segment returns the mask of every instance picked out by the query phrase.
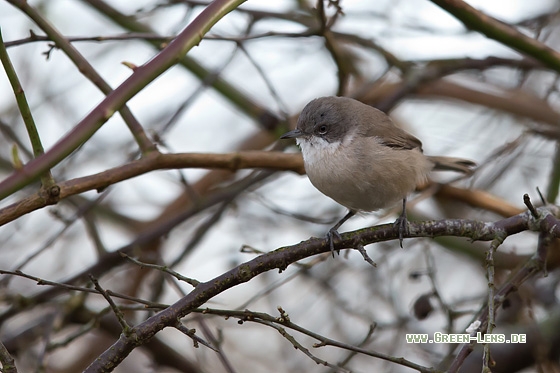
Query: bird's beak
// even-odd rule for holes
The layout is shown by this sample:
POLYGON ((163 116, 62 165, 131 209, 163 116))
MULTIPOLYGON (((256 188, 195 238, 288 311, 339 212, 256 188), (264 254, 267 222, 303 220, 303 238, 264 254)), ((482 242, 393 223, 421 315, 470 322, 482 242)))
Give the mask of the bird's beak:
POLYGON ((303 132, 299 129, 295 128, 297 129, 295 129, 284 134, 280 137, 280 139, 297 138, 303 136, 303 132))

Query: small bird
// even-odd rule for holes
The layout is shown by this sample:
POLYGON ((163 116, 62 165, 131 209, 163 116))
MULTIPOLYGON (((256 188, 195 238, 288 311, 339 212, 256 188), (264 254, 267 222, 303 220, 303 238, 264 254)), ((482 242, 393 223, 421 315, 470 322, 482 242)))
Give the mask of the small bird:
POLYGON ((402 199, 403 211, 395 223, 399 230, 399 241, 402 248, 403 235, 407 232, 406 207, 406 198, 419 184, 424 183, 432 170, 450 170, 468 174, 472 173, 476 164, 469 160, 457 158, 427 156, 423 154, 421 141, 412 135, 395 125, 389 117, 381 111, 351 98, 330 96, 314 99, 306 105, 300 115, 295 129, 284 134, 280 139, 295 138, 302 151, 305 169, 312 184, 325 195, 349 209, 348 213, 326 233, 334 257, 333 235, 340 238, 338 230, 341 225, 358 212, 369 212, 392 206, 402 199))

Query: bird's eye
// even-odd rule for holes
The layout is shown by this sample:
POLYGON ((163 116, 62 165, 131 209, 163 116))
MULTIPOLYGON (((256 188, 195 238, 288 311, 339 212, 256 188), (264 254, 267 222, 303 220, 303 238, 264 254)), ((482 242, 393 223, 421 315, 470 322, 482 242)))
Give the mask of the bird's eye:
POLYGON ((326 134, 328 130, 328 126, 323 124, 324 125, 320 125, 317 129, 318 134, 322 135, 326 134))

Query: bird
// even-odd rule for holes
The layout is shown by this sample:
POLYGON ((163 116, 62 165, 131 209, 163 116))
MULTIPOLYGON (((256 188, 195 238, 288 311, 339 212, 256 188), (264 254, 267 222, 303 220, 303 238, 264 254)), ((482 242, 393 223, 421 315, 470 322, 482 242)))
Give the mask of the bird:
POLYGON ((279 138, 286 139, 295 138, 302 152, 306 174, 315 188, 350 211, 328 231, 327 237, 331 251, 334 258, 334 237, 341 239, 337 229, 358 212, 371 212, 390 207, 402 200, 402 212, 394 223, 398 230, 400 246, 402 247, 403 237, 409 230, 406 215, 406 198, 419 185, 427 181, 428 176, 432 170, 449 170, 471 175, 476 165, 473 161, 460 158, 424 155, 421 141, 411 134, 396 126, 388 115, 377 109, 352 98, 329 96, 314 99, 307 104, 300 114, 295 129, 284 134, 279 138))

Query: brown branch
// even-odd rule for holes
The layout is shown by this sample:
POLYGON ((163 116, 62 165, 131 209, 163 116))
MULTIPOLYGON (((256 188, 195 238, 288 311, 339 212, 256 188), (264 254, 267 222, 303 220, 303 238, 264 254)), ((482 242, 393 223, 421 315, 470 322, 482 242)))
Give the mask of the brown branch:
MULTIPOLYGON (((71 43, 82 42, 94 42, 99 43, 107 41, 126 41, 138 39, 152 41, 157 41, 161 43, 167 43, 174 39, 176 35, 169 36, 165 36, 147 32, 144 33, 140 32, 137 33, 132 32, 120 34, 103 36, 93 36, 89 37, 83 36, 67 36, 66 40, 71 43)), ((36 34, 30 29, 30 37, 19 39, 4 43, 7 48, 37 42, 52 42, 53 40, 49 36, 39 35, 36 34)))
POLYGON ((560 72, 560 53, 557 52, 539 41, 525 35, 509 25, 485 14, 461 0, 430 0, 434 3, 454 16, 468 28, 472 30, 480 32, 489 38, 493 39, 522 53, 533 57, 555 71, 560 72))
POLYGON ((438 196, 454 199, 468 204, 474 207, 479 208, 496 213, 504 217, 509 217, 520 213, 524 210, 513 205, 507 201, 483 190, 459 188, 448 184, 444 184, 440 186, 438 196))
MULTIPOLYGON (((486 91, 479 89, 475 89, 461 85, 451 81, 440 79, 438 80, 424 83, 414 91, 413 97, 420 98, 430 99, 434 97, 445 99, 455 99, 512 114, 521 116, 552 125, 556 127, 560 121, 560 114, 557 112, 545 101, 526 92, 519 90, 504 90, 499 94, 491 93, 496 91, 495 87, 486 91)), ((375 106, 385 98, 393 95, 395 91, 400 90, 402 85, 407 83, 401 82, 394 83, 390 82, 373 88, 360 97, 361 101, 375 106)))
POLYGON ((56 198, 49 198, 40 191, 0 210, 0 226, 14 220, 23 215, 46 206, 55 204, 61 199, 91 190, 102 190, 111 185, 155 170, 189 168, 217 168, 235 171, 241 169, 263 168, 292 171, 302 174, 304 172, 301 154, 291 153, 256 151, 246 151, 237 153, 221 154, 186 153, 170 154, 161 154, 157 152, 153 152, 138 160, 95 174, 62 182, 58 186, 60 190, 56 198))
MULTIPOLYGON (((174 326, 177 319, 182 318, 217 295, 235 286, 249 281, 260 274, 273 269, 285 270, 287 266, 305 258, 330 251, 329 241, 325 239, 313 238, 290 247, 283 247, 242 264, 207 282, 201 283, 185 297, 166 309, 133 328, 131 332, 133 338, 123 335, 84 371, 89 373, 110 371, 122 361, 135 348, 150 341, 159 331, 168 326, 174 326)), ((418 222, 410 222, 407 237, 435 237, 445 235, 467 237, 473 240, 492 240, 498 237, 505 237, 528 230, 544 231, 550 237, 560 237, 560 221, 554 217, 548 208, 539 208, 541 219, 535 219, 527 212, 493 223, 468 220, 453 220, 418 222)), ((397 239, 399 235, 398 229, 392 223, 342 234, 340 239, 335 239, 335 250, 349 248, 384 241, 397 239)), ((542 261, 539 259, 535 265, 527 266, 527 271, 513 276, 520 281, 512 281, 509 287, 496 294, 504 296, 515 290, 518 285, 532 276, 541 268, 538 264, 542 261)))
MULTIPOLYGON (((256 151, 241 151, 241 152, 221 154, 203 153, 187 153, 167 154, 153 153, 133 162, 95 174, 59 183, 60 192, 57 198, 53 199, 45 198, 44 194, 38 192, 0 210, 0 226, 12 221, 23 215, 52 204, 56 204, 59 200, 91 190, 101 190, 113 184, 156 170, 190 168, 208 168, 223 169, 234 171, 242 169, 263 168, 274 170, 291 171, 301 174, 305 173, 300 153, 291 153, 256 151)), ((486 192, 479 190, 464 189, 445 184, 440 186, 436 195, 460 200, 474 207, 482 208, 505 217, 516 215, 522 211, 503 200, 486 192)))
MULTIPOLYGON (((541 231, 536 253, 522 268, 512 273, 511 277, 500 288, 493 296, 493 305, 494 309, 491 311, 488 305, 481 310, 475 320, 479 322, 479 331, 484 332, 489 322, 490 314, 495 315, 497 309, 506 299, 509 294, 515 291, 526 281, 544 269, 548 251, 553 248, 553 241, 559 237, 557 234, 548 234, 547 229, 548 228, 558 231, 557 225, 559 220, 550 215, 546 218, 540 220, 540 227, 541 231)), ((458 371, 466 358, 473 350, 473 343, 468 344, 463 344, 447 371, 451 373, 458 371)), ((471 336, 477 335, 474 331, 471 336)), ((523 213, 527 216, 530 213, 523 213)), ((544 210, 539 210, 540 214, 544 210)))
MULTIPOLYGON (((164 221, 152 225, 139 232, 131 242, 121 247, 116 251, 112 251, 104 255, 87 268, 65 280, 63 284, 71 286, 87 281, 89 275, 100 277, 112 269, 122 265, 125 261, 120 254, 136 255, 140 252, 139 248, 147 247, 154 242, 159 242, 161 237, 166 235, 177 226, 197 214, 219 203, 229 203, 249 187, 264 180, 273 173, 264 171, 254 175, 250 175, 225 187, 217 189, 207 195, 201 200, 164 221)), ((0 325, 10 318, 26 309, 49 301, 60 294, 64 293, 65 288, 57 286, 35 294, 22 302, 12 302, 9 308, 0 313, 0 325)))
POLYGON ((45 170, 54 166, 64 159, 89 139, 107 120, 129 100, 152 81, 178 62, 187 52, 200 43, 204 34, 220 19, 245 0, 216 0, 201 12, 174 40, 152 59, 135 69, 132 75, 103 99, 86 117, 64 136, 49 150, 39 157, 29 162, 20 170, 13 173, 0 182, 0 199, 7 197, 37 179, 45 170))
MULTIPOLYGON (((434 372, 433 368, 425 368, 406 359, 393 357, 387 354, 365 349, 358 346, 352 345, 334 340, 321 335, 292 322, 284 310, 280 307, 277 307, 281 314, 280 317, 275 317, 266 313, 250 311, 246 309, 242 311, 238 310, 232 310, 212 309, 208 308, 193 310, 193 312, 199 312, 203 314, 217 315, 229 318, 236 318, 243 322, 255 322, 267 326, 272 327, 279 331, 298 350, 305 349, 304 353, 311 357, 309 351, 291 336, 282 333, 275 324, 282 325, 283 328, 288 328, 315 339, 321 342, 313 345, 314 348, 319 348, 325 346, 333 346, 353 352, 395 363, 401 365, 423 372, 434 372)), ((368 341, 373 333, 373 327, 371 327, 364 341, 368 341)), ((343 367, 343 365, 338 364, 339 369, 343 367)))
MULTIPOLYGON (((280 120, 275 114, 256 103, 243 92, 232 85, 220 76, 218 76, 210 80, 210 84, 213 88, 241 111, 258 122, 263 129, 268 130, 273 130, 283 123, 280 120)), ((108 3, 102 0, 84 0, 83 2, 91 7, 110 20, 124 29, 133 32, 147 33, 156 34, 156 32, 148 26, 140 22, 134 17, 122 13, 108 3)), ((212 71, 208 69, 194 59, 184 54, 177 62, 196 76, 203 82, 214 75, 212 71)), ((144 39, 158 49, 162 48, 161 42, 154 40, 150 40, 144 39)), ((282 16, 278 13, 274 13, 260 12, 262 17, 270 17, 282 16)), ((298 13, 293 16, 301 20, 309 18, 298 13)), ((201 2, 197 5, 208 6, 210 2, 201 2)), ((241 8, 236 10, 243 12, 241 8)))
MULTIPOLYGON (((61 49, 74 64, 78 70, 98 88, 102 92, 107 96, 112 92, 112 88, 102 77, 82 54, 49 22, 43 17, 41 13, 25 1, 17 0, 7 0, 13 5, 17 7, 21 10, 28 16, 47 34, 48 38, 54 42, 57 48, 61 49)), ((119 110, 122 117, 138 144, 143 153, 147 153, 156 150, 154 144, 152 144, 140 123, 135 117, 127 106, 123 105, 119 110)), ((30 37, 36 36, 33 32, 30 37)))

